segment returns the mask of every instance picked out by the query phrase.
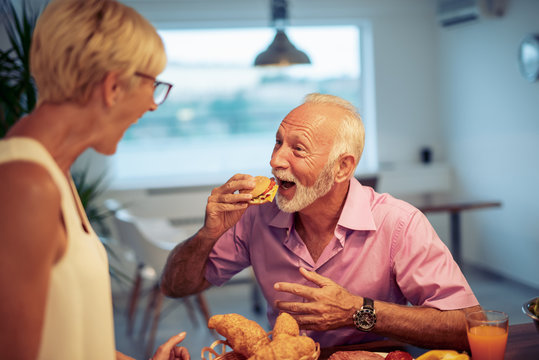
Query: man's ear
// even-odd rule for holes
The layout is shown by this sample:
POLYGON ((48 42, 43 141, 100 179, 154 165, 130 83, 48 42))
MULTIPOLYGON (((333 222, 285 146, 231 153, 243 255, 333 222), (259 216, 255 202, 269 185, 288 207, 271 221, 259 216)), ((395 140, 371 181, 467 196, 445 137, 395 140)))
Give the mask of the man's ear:
POLYGON ((111 107, 115 105, 118 99, 120 87, 119 84, 119 78, 117 73, 113 72, 108 72, 105 76, 103 81, 101 85, 104 103, 105 103, 106 107, 111 107))
POLYGON ((335 177, 335 182, 340 183, 349 180, 353 173, 355 169, 355 160, 353 155, 349 154, 341 154, 338 159, 335 166, 337 167, 335 177))

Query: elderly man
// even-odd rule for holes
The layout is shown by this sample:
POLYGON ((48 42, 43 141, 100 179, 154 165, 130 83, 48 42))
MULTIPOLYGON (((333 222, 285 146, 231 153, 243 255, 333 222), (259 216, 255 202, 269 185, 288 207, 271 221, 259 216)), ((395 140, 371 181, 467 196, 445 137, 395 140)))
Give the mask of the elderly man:
POLYGON ((460 270, 424 215, 414 207, 387 194, 378 194, 372 188, 362 186, 353 176, 364 146, 364 128, 360 117, 350 103, 332 95, 310 94, 304 103, 290 112, 279 126, 270 164, 279 186, 276 202, 253 206, 247 204, 252 195, 239 192, 254 187, 253 176, 236 174, 225 184, 213 190, 207 204, 205 224, 193 237, 177 246, 170 255, 163 274, 162 289, 166 295, 177 297, 199 292, 212 285, 221 285, 242 269, 251 265, 268 304, 268 317, 272 325, 280 310, 292 314, 305 332, 324 347, 370 341, 388 337, 426 348, 468 348, 465 326, 465 313, 480 309, 478 303, 460 270))

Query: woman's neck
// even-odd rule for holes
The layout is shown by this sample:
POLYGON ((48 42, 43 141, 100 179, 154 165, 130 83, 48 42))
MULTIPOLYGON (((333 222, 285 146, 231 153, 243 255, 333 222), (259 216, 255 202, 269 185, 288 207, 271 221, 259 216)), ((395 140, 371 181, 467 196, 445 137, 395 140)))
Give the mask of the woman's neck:
POLYGON ((31 113, 20 119, 7 133, 6 137, 30 137, 41 143, 48 151, 55 160, 63 172, 67 175, 73 163, 80 154, 89 147, 91 137, 88 131, 88 124, 91 124, 91 110, 80 106, 68 103, 58 105, 54 104, 42 104, 31 113))

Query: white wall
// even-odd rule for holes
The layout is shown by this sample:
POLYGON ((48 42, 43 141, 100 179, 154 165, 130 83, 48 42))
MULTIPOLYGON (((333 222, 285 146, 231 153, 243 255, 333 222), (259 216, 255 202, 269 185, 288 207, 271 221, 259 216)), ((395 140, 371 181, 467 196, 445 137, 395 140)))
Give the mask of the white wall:
POLYGON ((499 210, 469 212, 463 220, 463 257, 465 261, 485 267, 534 286, 539 286, 539 190, 539 83, 528 83, 519 74, 517 64, 517 52, 520 41, 527 33, 539 33, 539 0, 514 0, 509 2, 506 15, 500 19, 486 19, 474 24, 438 30, 439 66, 440 120, 449 161, 455 172, 457 189, 460 193, 475 197, 494 198, 502 201, 503 207, 499 210))

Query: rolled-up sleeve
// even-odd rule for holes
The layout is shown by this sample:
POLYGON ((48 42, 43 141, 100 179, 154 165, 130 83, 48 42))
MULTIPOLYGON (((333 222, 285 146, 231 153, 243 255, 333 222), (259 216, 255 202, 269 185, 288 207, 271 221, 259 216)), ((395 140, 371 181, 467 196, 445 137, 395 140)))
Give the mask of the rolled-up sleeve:
POLYGON ((249 253, 248 248, 248 244, 245 238, 245 223, 247 216, 243 216, 240 221, 221 236, 217 241, 212 250, 206 263, 205 278, 212 284, 216 286, 220 286, 234 276, 234 275, 250 265, 249 253))
POLYGON ((396 281, 403 294, 411 304, 432 307, 442 310, 453 310, 478 305, 478 302, 460 269, 454 260, 449 250, 440 239, 424 215, 420 211, 416 211, 401 219, 393 234, 392 245, 392 260, 396 281))

